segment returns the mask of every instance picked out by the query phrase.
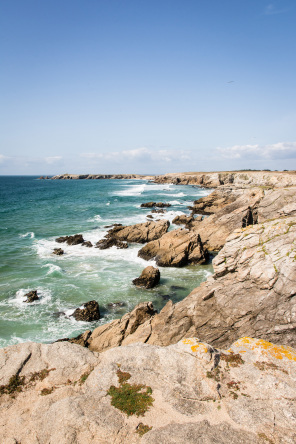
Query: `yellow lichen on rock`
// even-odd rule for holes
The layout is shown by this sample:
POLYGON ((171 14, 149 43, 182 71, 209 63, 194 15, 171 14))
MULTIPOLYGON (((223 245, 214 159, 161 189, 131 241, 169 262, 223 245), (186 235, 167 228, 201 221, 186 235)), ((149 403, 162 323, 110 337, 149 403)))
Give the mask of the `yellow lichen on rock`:
POLYGON ((244 346, 250 350, 259 350, 263 356, 270 356, 277 359, 281 359, 286 358, 296 362, 296 350, 288 346, 276 345, 262 339, 257 339, 246 337, 244 337, 235 342, 232 346, 239 347, 244 346))
POLYGON ((195 353, 198 352, 206 353, 208 352, 208 348, 206 344, 203 343, 198 341, 198 339, 194 338, 185 338, 187 339, 183 339, 182 342, 185 345, 190 345, 191 347, 191 351, 195 353))

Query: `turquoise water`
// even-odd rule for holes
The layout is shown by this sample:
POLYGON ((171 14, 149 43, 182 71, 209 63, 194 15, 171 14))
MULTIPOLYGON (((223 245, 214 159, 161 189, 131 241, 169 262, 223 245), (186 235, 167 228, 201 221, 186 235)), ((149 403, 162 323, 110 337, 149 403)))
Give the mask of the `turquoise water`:
MULTIPOLYGON (((39 180, 35 177, 22 176, 0 176, 0 347, 26 341, 49 342, 65 337, 74 336, 86 330, 120 317, 141 301, 151 300, 159 311, 170 298, 176 302, 188 295, 190 291, 206 279, 212 271, 211 265, 185 267, 181 269, 161 268, 161 284, 152 290, 138 289, 132 285, 132 280, 139 275, 148 262, 136 257, 141 245, 132 245, 126 250, 115 249, 103 250, 55 243, 55 237, 82 233, 85 239, 94 243, 103 238, 107 231, 105 226, 113 223, 132 224, 144 222, 150 209, 139 208, 141 203, 151 201, 171 202, 172 206, 166 214, 156 216, 171 220, 178 214, 189 214, 187 207, 192 201, 210 192, 190 186, 160 185, 138 180, 70 180, 66 181, 39 180), (99 302, 102 318, 92 323, 78 322, 69 316, 76 308, 93 298, 99 302), (24 293, 36 289, 41 299, 31 304, 24 303, 24 293), (119 301, 125 303, 124 307, 110 310, 106 304, 119 301), (52 254, 53 248, 62 247, 66 254, 59 257, 52 254), (58 316, 57 312, 63 312, 67 315, 58 316)), ((170 229, 178 228, 172 224, 170 229)))

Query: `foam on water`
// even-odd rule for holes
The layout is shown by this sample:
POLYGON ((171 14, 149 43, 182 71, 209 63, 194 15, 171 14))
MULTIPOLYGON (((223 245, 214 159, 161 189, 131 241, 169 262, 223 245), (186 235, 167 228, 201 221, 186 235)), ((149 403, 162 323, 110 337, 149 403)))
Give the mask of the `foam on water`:
POLYGON ((52 295, 50 290, 45 288, 38 287, 36 288, 39 299, 31 303, 26 303, 25 300, 26 300, 25 295, 31 291, 32 291, 32 288, 27 288, 18 290, 15 295, 15 297, 10 299, 8 302, 11 305, 15 305, 20 306, 25 309, 27 309, 31 306, 43 304, 47 304, 51 299, 52 295))
POLYGON ((35 235, 34 232, 28 232, 24 234, 19 234, 19 237, 22 238, 28 238, 28 237, 32 239, 36 236, 35 235))
POLYGON ((49 268, 49 269, 46 274, 48 275, 57 274, 61 274, 62 272, 62 268, 55 264, 47 263, 42 266, 42 268, 49 268))
MULTIPOLYGON (((143 184, 139 185, 134 185, 128 186, 128 188, 124 190, 120 190, 112 193, 112 195, 123 196, 138 196, 142 194, 145 190, 147 186, 146 184, 143 184)), ((126 186, 125 184, 124 186, 126 186)))

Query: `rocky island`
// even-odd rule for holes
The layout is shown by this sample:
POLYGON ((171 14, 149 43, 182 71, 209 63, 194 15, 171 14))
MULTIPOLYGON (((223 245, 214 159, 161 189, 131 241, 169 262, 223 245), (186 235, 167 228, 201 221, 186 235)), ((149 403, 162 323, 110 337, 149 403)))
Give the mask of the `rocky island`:
MULTIPOLYGON (((215 255, 213 262, 214 274, 179 303, 168 302, 158 314, 151 302, 141 303, 123 317, 69 340, 48 344, 24 343, 0 349, 0 381, 1 437, 4 444, 87 443, 234 443, 296 443, 296 176, 295 172, 244 171, 240 172, 194 173, 173 174, 148 178, 158 183, 183 184, 213 189, 212 193, 190 205, 191 216, 179 221, 182 227, 168 232, 168 223, 163 221, 111 228, 107 238, 122 242, 145 243, 138 255, 147 260, 154 258, 159 266, 180 267, 190 263, 204 263, 210 253, 215 255)), ((111 177, 71 177, 55 177, 55 179, 83 179, 111 177)))

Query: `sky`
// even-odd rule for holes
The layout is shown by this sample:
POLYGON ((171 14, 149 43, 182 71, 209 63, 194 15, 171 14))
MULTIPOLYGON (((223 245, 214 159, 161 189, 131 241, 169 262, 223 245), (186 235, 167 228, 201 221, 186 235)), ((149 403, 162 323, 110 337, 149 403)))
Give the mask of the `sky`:
POLYGON ((251 169, 296 170, 296 0, 0 0, 0 174, 28 174, 35 175, 71 173, 112 174, 122 173, 161 174, 173 172, 251 169))

